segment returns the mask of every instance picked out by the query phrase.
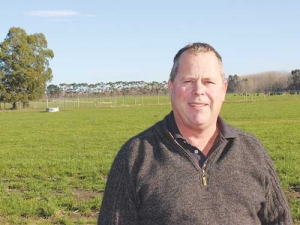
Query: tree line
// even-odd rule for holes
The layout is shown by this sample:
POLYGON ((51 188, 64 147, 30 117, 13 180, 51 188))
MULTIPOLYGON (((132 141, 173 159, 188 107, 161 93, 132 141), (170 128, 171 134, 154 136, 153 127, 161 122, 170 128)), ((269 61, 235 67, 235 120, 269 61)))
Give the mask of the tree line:
MULTIPOLYGON (((138 81, 118 81, 105 83, 101 82, 94 84, 81 83, 61 84, 57 85, 53 84, 46 85, 53 79, 52 69, 50 67, 50 60, 54 58, 54 51, 48 48, 45 35, 41 33, 27 34, 24 29, 17 27, 11 27, 3 42, 0 43, 0 103, 11 103, 13 109, 16 109, 18 101, 23 104, 23 108, 29 105, 30 101, 42 99, 46 95, 51 98, 81 96, 87 97, 96 95, 101 96, 152 95, 167 94, 167 81, 160 82, 154 81, 150 82, 138 81)), ((299 92, 300 88, 300 70, 297 69, 290 72, 284 72, 272 71, 242 76, 234 75, 229 75, 227 79, 228 81, 228 93, 286 92, 299 92)))
POLYGON ((108 83, 100 82, 95 84, 79 83, 75 83, 69 84, 63 83, 58 85, 52 84, 48 85, 46 90, 46 94, 49 98, 72 97, 76 96, 83 97, 96 97, 94 96, 103 97, 110 97, 132 95, 163 95, 167 94, 167 81, 160 82, 154 81, 150 82, 140 81, 117 81, 115 82, 106 82, 108 83))
POLYGON ((294 93, 299 93, 300 89, 300 70, 297 69, 290 72, 274 71, 269 71, 260 73, 241 76, 235 75, 229 75, 227 79, 228 81, 228 92, 231 93, 281 93, 285 92, 294 93))
MULTIPOLYGON (((125 81, 117 81, 105 83, 102 82, 94 84, 80 83, 65 84, 65 83, 57 85, 51 84, 47 87, 46 94, 51 98, 68 97, 76 95, 77 96, 85 97, 100 96, 114 96, 137 95, 146 95, 167 94, 167 81, 160 82, 152 81, 154 82, 134 81, 127 82, 125 81)), ((300 93, 300 70, 297 69, 290 72, 271 71, 240 76, 236 75, 229 75, 227 79, 228 85, 228 93, 244 94, 249 93, 262 93, 275 94, 287 92, 290 93, 300 93)))

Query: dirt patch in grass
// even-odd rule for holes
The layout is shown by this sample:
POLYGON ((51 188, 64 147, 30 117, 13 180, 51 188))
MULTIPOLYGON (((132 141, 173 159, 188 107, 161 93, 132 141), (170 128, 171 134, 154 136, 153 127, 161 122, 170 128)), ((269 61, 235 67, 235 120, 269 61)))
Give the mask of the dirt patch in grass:
POLYGON ((287 195, 288 198, 299 199, 300 199, 300 187, 296 186, 293 186, 289 187, 287 195))
POLYGON ((98 195, 102 195, 103 193, 103 191, 88 190, 82 189, 73 189, 73 196, 76 198, 77 202, 83 202, 88 201, 93 199, 98 195))

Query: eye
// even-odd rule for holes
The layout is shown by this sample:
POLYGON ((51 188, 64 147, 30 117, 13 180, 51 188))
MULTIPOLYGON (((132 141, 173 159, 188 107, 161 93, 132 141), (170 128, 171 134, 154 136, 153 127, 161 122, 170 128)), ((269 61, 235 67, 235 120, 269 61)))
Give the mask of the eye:
POLYGON ((215 82, 211 80, 205 80, 204 83, 207 84, 215 84, 215 82))
POLYGON ((192 82, 192 80, 184 80, 183 83, 188 84, 192 82))

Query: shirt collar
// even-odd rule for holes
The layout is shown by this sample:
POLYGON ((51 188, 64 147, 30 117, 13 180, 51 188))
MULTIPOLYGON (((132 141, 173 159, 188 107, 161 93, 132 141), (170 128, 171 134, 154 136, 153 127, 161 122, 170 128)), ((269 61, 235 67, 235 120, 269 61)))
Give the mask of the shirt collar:
MULTIPOLYGON (((217 122, 220 132, 220 136, 226 139, 233 138, 234 138, 237 136, 233 129, 224 121, 224 119, 219 116, 217 120, 217 122)), ((167 116, 166 118, 167 126, 168 129, 174 137, 175 139, 179 138, 184 139, 179 130, 175 121, 174 114, 172 110, 167 116)))

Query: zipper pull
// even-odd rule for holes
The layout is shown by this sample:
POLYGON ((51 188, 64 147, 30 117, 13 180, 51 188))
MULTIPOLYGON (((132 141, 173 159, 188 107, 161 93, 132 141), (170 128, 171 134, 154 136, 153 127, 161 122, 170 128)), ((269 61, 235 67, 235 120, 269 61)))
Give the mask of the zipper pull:
POLYGON ((205 171, 203 171, 202 180, 203 185, 206 186, 207 186, 207 179, 205 173, 205 171))

